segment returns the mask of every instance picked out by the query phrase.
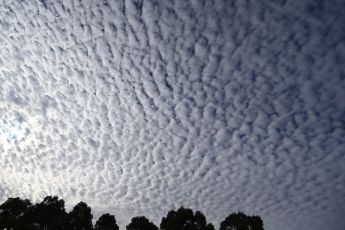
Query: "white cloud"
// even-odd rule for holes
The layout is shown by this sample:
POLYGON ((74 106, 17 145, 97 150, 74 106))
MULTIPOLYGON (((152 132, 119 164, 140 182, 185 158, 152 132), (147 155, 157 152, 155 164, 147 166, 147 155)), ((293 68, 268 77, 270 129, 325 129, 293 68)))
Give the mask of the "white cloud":
POLYGON ((19 195, 37 200, 46 195, 58 195, 65 199, 69 208, 81 199, 91 205, 96 214, 113 212, 123 227, 135 215, 146 215, 157 223, 168 210, 182 205, 203 211, 209 219, 217 225, 227 214, 239 210, 263 216, 267 229, 343 229, 345 208, 338 205, 344 202, 344 150, 345 122, 343 62, 345 53, 342 8, 342 1, 267 1, 149 1, 33 1, 25 2, 5 0, 0 6, 0 200, 19 195))

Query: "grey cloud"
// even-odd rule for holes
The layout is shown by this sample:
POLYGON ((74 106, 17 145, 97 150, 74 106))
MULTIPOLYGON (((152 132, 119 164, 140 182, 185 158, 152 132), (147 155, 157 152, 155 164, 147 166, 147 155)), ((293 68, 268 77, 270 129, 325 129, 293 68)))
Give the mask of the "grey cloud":
POLYGON ((168 210, 182 205, 203 211, 216 225, 229 213, 240 210, 264 217, 267 229, 343 229, 345 224, 341 218, 345 212, 338 204, 344 203, 344 146, 345 135, 344 72, 342 65, 345 59, 343 1, 181 1, 35 1, 25 2, 4 0, 0 7, 0 160, 0 200, 19 195, 36 200, 46 195, 58 195, 65 199, 69 208, 81 199, 91 205, 96 215, 106 212, 113 212, 123 227, 133 215, 146 215, 157 223, 168 210))

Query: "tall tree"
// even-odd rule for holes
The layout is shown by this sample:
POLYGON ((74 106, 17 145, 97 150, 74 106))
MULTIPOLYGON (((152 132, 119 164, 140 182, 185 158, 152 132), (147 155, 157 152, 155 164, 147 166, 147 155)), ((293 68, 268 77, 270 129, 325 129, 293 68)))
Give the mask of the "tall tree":
POLYGON ((191 209, 186 209, 182 207, 175 211, 172 210, 168 212, 167 217, 162 218, 160 226, 161 230, 214 230, 214 228, 212 224, 207 224, 205 216, 199 211, 196 212, 195 215, 191 209))
POLYGON ((22 199, 18 197, 14 198, 10 198, 2 204, 0 206, 0 229, 11 229, 16 225, 20 223, 22 218, 27 211, 32 205, 30 201, 25 199, 22 199))
POLYGON ((133 217, 131 221, 131 223, 126 226, 126 230, 158 230, 158 227, 147 219, 147 218, 143 216, 138 216, 140 217, 133 217))
POLYGON ((86 203, 82 202, 81 202, 77 204, 68 215, 69 219, 69 228, 72 230, 92 230, 92 218, 91 209, 86 203))
POLYGON ((239 213, 233 213, 228 216, 221 222, 220 226, 220 230, 264 230, 263 226, 263 222, 261 218, 258 216, 248 216, 241 212, 237 212, 239 213))
POLYGON ((119 228, 116 222, 115 216, 107 213, 108 214, 103 214, 97 221, 95 225, 94 230, 119 230, 119 228))
POLYGON ((64 204, 65 204, 64 200, 60 199, 56 196, 48 196, 43 199, 43 201, 30 207, 30 208, 24 217, 25 222, 28 223, 38 223, 41 227, 46 228, 49 226, 54 225, 62 219, 66 217, 66 214, 64 204))

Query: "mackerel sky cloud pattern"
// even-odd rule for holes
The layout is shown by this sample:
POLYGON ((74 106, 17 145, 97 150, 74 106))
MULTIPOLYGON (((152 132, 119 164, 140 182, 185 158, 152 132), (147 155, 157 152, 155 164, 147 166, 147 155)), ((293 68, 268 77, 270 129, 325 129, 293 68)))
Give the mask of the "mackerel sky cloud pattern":
POLYGON ((345 29, 345 2, 341 0, 322 1, 318 0, 262 0, 258 1, 226 0, 181 0, 169 1, 147 0, 35 0, 29 1, 1 0, 0 8, 0 202, 11 196, 22 196, 36 201, 47 195, 59 195, 71 207, 81 200, 87 202, 97 215, 107 212, 114 213, 122 227, 135 215, 145 215, 157 224, 168 211, 181 205, 202 211, 217 226, 230 212, 241 211, 262 216, 267 230, 321 229, 344 230, 345 200, 345 29))

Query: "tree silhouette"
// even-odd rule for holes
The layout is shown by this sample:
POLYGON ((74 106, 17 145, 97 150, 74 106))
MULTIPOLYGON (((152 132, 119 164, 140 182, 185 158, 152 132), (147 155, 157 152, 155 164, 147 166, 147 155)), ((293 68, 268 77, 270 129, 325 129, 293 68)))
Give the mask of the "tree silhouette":
POLYGON ((239 213, 235 213, 231 214, 225 218, 225 220, 221 222, 220 226, 220 230, 264 230, 263 226, 263 222, 261 218, 258 216, 248 216, 241 212, 237 212, 239 213))
POLYGON ((161 230, 214 230, 214 228, 212 224, 207 224, 205 216, 199 211, 196 212, 195 215, 191 209, 186 209, 182 207, 175 211, 172 210, 168 212, 167 217, 163 217, 160 226, 161 230))
POLYGON ((79 202, 72 210, 68 215, 69 221, 69 229, 74 230, 92 230, 92 218, 91 209, 87 204, 83 202, 79 202))
MULTIPOLYGON (((56 196, 47 196, 39 203, 33 205, 29 200, 18 198, 10 198, 0 205, 0 230, 120 230, 116 222, 115 216, 107 213, 99 217, 93 229, 92 222, 91 208, 84 202, 80 202, 72 209, 70 213, 66 213, 64 205, 65 203, 63 199, 60 199, 56 196)), ((199 211, 193 212, 192 210, 181 207, 177 211, 173 210, 169 211, 166 217, 163 217, 160 224, 160 230, 215 230, 214 226, 206 221, 204 214, 199 211)), ((264 230, 262 219, 258 216, 248 216, 241 212, 228 215, 220 224, 220 230, 264 230)), ((126 226, 126 230, 158 230, 159 228, 152 223, 143 215, 138 217, 133 217, 130 223, 126 226)))
POLYGON ((45 228, 49 227, 49 229, 54 227, 54 225, 56 226, 58 222, 62 222, 61 221, 66 218, 66 214, 64 206, 64 200, 60 199, 56 196, 52 197, 53 196, 48 196, 44 198, 42 202, 32 206, 28 209, 26 214, 24 215, 23 220, 27 223, 36 223, 40 225, 41 227, 45 228))
POLYGON ((210 224, 207 224, 205 230, 214 230, 215 229, 213 224, 212 223, 208 223, 210 224))
POLYGON ((17 197, 15 198, 10 198, 2 204, 0 206, 0 229, 10 229, 20 222, 22 218, 27 211, 32 205, 30 201, 25 199, 24 200, 17 197))
POLYGON ((41 228, 39 224, 27 223, 20 223, 16 225, 13 229, 14 230, 43 230, 42 226, 41 228))
POLYGON ((111 215, 107 213, 108 214, 103 214, 97 221, 95 225, 94 230, 119 230, 119 228, 116 222, 114 215, 111 215))
POLYGON ((131 223, 126 226, 126 230, 158 230, 158 227, 147 219, 147 218, 143 216, 138 216, 140 217, 133 217, 131 221, 131 223))

